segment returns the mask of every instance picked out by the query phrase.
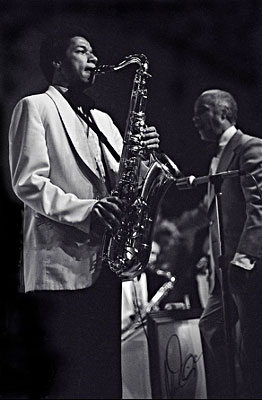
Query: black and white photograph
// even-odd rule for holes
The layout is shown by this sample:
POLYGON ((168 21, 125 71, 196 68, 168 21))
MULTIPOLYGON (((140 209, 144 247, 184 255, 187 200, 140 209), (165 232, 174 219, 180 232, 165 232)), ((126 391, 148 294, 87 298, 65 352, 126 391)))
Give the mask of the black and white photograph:
POLYGON ((0 290, 0 399, 262 399, 262 17, 262 2, 258 0, 0 0, 0 142, 2 233, 2 252, 0 290))

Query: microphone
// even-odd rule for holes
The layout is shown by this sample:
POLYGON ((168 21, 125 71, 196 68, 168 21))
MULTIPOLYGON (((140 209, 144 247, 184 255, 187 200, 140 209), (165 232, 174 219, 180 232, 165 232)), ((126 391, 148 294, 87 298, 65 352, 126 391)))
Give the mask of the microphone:
POLYGON ((246 171, 235 170, 231 170, 233 171, 227 171, 201 177, 196 177, 192 175, 187 177, 177 179, 175 182, 176 186, 179 190, 185 190, 194 188, 202 184, 203 184, 214 181, 216 179, 223 179, 232 178, 234 177, 246 175, 246 171))

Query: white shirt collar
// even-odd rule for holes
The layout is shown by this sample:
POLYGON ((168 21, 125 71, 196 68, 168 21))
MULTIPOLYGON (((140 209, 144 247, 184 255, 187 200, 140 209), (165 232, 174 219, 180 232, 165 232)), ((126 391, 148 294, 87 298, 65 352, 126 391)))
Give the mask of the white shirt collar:
POLYGON ((63 93, 66 93, 68 90, 68 88, 63 86, 57 85, 51 85, 53 86, 59 91, 63 93))
POLYGON ((227 144, 237 131, 236 127, 234 126, 235 125, 231 126, 227 129, 224 132, 220 138, 219 142, 219 146, 224 147, 227 145, 227 144))

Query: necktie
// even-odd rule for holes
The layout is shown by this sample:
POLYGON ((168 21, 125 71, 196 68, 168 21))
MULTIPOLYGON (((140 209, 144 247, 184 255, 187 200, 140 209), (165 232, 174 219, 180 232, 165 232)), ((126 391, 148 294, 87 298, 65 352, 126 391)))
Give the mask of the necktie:
MULTIPOLYGON (((211 294, 213 290, 215 283, 215 264, 213 250, 212 243, 211 232, 209 229, 209 240, 211 268, 210 278, 209 279, 210 281, 209 288, 211 294)), ((217 144, 216 151, 216 152, 210 163, 209 175, 212 175, 216 173, 220 158, 221 158, 222 153, 225 146, 217 144)), ((215 196, 215 192, 213 184, 209 182, 208 185, 208 207, 209 209, 211 205, 215 196)))
POLYGON ((214 156, 211 161, 210 168, 210 174, 215 174, 217 170, 218 165, 221 155, 223 151, 224 147, 223 145, 218 145, 217 148, 216 154, 214 156))
MULTIPOLYGON (((216 153, 213 157, 211 161, 209 171, 209 175, 212 175, 216 173, 217 172, 217 168, 224 148, 223 144, 222 146, 218 144, 217 146, 216 153)), ((208 186, 208 198, 209 200, 208 205, 210 206, 211 203, 214 197, 214 188, 213 186, 209 181, 208 186)))
POLYGON ((77 108, 81 110, 81 111, 85 116, 89 117, 90 111, 90 110, 95 108, 95 103, 93 99, 83 93, 78 93, 71 89, 69 89, 65 94, 66 99, 73 105, 77 108))

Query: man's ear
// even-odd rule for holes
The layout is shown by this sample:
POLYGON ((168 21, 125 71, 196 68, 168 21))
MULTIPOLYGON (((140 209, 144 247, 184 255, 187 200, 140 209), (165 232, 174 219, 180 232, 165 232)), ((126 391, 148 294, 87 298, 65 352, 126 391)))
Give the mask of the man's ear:
POLYGON ((226 120, 224 119, 228 119, 229 110, 227 106, 224 106, 221 111, 221 119, 226 120))

